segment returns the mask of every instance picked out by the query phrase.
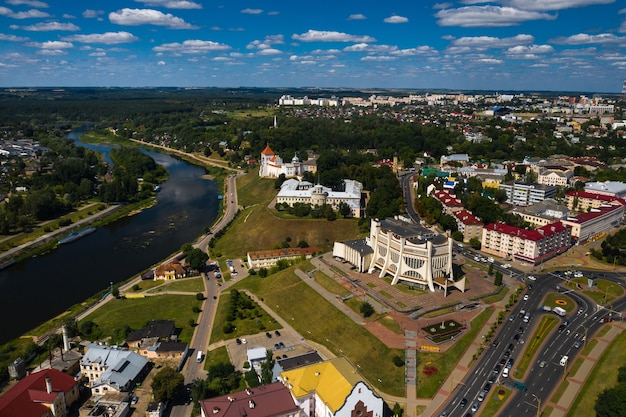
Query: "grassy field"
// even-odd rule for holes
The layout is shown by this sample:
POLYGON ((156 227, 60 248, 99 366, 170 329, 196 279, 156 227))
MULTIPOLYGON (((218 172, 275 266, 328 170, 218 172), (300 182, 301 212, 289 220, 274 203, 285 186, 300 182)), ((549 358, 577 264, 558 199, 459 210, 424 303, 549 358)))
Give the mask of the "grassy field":
POLYGON ((554 393, 550 400, 552 402, 557 404, 560 399, 560 398, 565 391, 569 385, 569 381, 566 380, 561 382, 557 389, 554 393))
POLYGON ((471 344, 479 330, 483 328, 493 311, 493 307, 489 307, 472 320, 470 330, 457 340, 453 346, 444 353, 428 352, 422 352, 418 353, 419 363, 417 369, 417 398, 432 398, 450 373, 460 358, 471 344), (423 372, 426 366, 436 367, 439 371, 428 378, 423 372))
POLYGON ((605 389, 616 385, 619 365, 626 363, 626 349, 623 348, 626 344, 626 331, 618 335, 595 365, 591 373, 585 382, 568 413, 566 417, 587 416, 595 416, 594 406, 597 396, 605 389))
POLYGON ((350 294, 350 291, 337 282, 320 271, 314 271, 313 275, 315 282, 316 282, 330 293, 338 295, 339 297, 343 297, 350 294))
POLYGON ((577 306, 573 299, 566 295, 552 292, 547 294, 544 300, 543 304, 552 308, 557 307, 557 306, 563 308, 565 311, 570 312, 577 306), (561 303, 556 303, 557 299, 561 301, 561 303), (567 304, 563 304, 564 301, 567 304))
POLYGON ((204 285, 202 277, 190 277, 186 278, 179 279, 172 281, 161 281, 161 285, 156 287, 149 290, 148 293, 164 293, 170 291, 191 292, 196 293, 204 291, 204 285))
MULTIPOLYGON (((595 338, 590 341, 584 347, 581 352, 581 355, 588 355, 598 343, 597 338, 596 340, 595 338)), ((602 337, 599 335, 595 336, 598 337, 602 337)))
POLYGON ((227 348, 223 346, 207 352, 206 358, 204 364, 204 370, 208 370, 210 366, 216 365, 222 363, 231 363, 228 353, 227 348))
POLYGON ((512 392, 511 390, 502 386, 498 386, 489 397, 480 415, 482 417, 488 417, 495 416, 504 403, 505 403, 512 392), (498 391, 504 391, 502 398, 498 395, 498 391))
POLYGON ((267 206, 276 194, 274 187, 274 180, 259 178, 257 171, 253 171, 238 179, 238 199, 240 206, 244 207, 229 227, 228 232, 216 242, 215 246, 211 251, 211 256, 218 259, 227 258, 240 259, 245 256, 248 251, 272 249, 280 247, 281 243, 289 239, 293 248, 299 241, 306 241, 310 247, 318 247, 326 251, 330 250, 335 241, 354 239, 359 236, 357 220, 353 219, 339 219, 332 222, 321 219, 281 219, 275 216, 267 206))
POLYGON ((201 302, 196 300, 195 296, 175 295, 161 295, 137 299, 116 299, 108 302, 84 319, 96 323, 104 335, 114 334, 119 329, 126 325, 134 329, 138 329, 144 326, 151 320, 174 320, 177 328, 181 330, 179 340, 190 343, 194 328, 189 325, 189 320, 197 320, 198 314, 192 311, 193 306, 201 307, 201 302))
POLYGON ((355 323, 312 289, 293 273, 292 267, 265 278, 249 277, 233 286, 239 289, 247 288, 271 306, 277 306, 275 312, 291 323, 298 332, 313 341, 324 345, 338 356, 346 356, 352 363, 375 388, 391 395, 405 396, 404 375, 404 367, 396 367, 392 361, 394 356, 404 357, 404 351, 400 349, 391 349, 387 347, 363 327, 355 323))
POLYGON ((525 345, 525 348, 522 357, 522 359, 518 364, 514 372, 515 378, 521 378, 525 373, 535 355, 535 354, 549 333, 559 320, 555 317, 546 315, 542 317, 542 318, 534 334, 525 345))
POLYGON ((234 339, 238 337, 256 334, 262 332, 276 330, 282 328, 269 314, 256 303, 253 302, 255 307, 248 313, 240 315, 236 314, 233 323, 236 328, 232 333, 224 334, 224 326, 227 322, 226 319, 230 311, 229 292, 224 292, 220 297, 212 331, 210 343, 214 343, 223 340, 234 339))

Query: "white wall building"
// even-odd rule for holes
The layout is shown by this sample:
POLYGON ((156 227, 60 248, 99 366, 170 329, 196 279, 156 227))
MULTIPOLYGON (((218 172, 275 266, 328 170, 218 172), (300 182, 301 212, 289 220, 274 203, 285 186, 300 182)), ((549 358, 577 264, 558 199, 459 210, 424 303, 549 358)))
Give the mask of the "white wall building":
POLYGON ((301 162, 295 154, 290 163, 285 163, 281 157, 273 152, 268 144, 261 154, 259 173, 259 177, 278 178, 282 173, 288 178, 302 176, 306 172, 317 173, 317 167, 315 159, 311 159, 304 162, 301 162))
POLYGON ((350 207, 351 213, 351 217, 359 218, 363 215, 362 198, 362 191, 363 187, 361 183, 357 181, 348 179, 344 179, 344 191, 334 191, 330 188, 323 186, 319 184, 315 185, 306 181, 299 181, 295 179, 287 179, 282 185, 276 199, 277 203, 286 204, 292 207, 297 203, 309 204, 311 207, 327 205, 332 206, 333 210, 338 210, 341 203, 345 203, 350 207))

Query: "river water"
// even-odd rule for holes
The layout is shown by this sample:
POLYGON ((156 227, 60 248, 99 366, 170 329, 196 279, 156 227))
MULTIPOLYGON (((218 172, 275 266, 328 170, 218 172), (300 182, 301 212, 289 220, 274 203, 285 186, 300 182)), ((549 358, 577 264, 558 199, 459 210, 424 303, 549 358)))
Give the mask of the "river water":
MULTIPOLYGON (((0 343, 4 343, 27 332, 41 323, 62 313, 70 306, 80 302, 98 292, 109 288, 111 282, 118 283, 149 268, 178 250, 185 243, 194 241, 204 229, 215 221, 219 207, 217 183, 201 178, 205 173, 204 169, 164 154, 144 151, 167 169, 169 176, 157 196, 157 204, 135 215, 118 220, 74 242, 62 245, 49 253, 14 265, 0 272, 0 343)), ((108 156, 108 149, 102 146, 83 145, 104 152, 105 160, 108 156)), ((81 132, 75 130, 68 137, 77 138, 81 132)))

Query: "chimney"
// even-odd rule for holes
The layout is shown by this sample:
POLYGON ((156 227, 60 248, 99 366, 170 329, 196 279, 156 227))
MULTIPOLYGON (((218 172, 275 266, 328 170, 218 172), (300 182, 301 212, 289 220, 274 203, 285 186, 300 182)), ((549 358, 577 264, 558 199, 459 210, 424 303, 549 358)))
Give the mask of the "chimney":
POLYGON ((67 326, 64 325, 62 328, 63 340, 63 348, 65 351, 69 351, 70 350, 69 339, 69 331, 67 327, 67 326))
POLYGON ((252 400, 250 400, 249 403, 249 408, 253 409, 255 406, 255 402, 252 400))
POLYGON ((46 390, 48 394, 51 394, 52 392, 52 382, 50 378, 48 377, 47 376, 45 380, 46 386, 46 390))

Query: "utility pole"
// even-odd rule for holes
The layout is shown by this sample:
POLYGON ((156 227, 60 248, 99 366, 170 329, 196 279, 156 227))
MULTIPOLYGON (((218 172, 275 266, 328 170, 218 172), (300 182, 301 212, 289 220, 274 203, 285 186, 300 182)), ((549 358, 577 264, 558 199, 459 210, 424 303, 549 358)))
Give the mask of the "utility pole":
POLYGON ((536 399, 538 404, 537 407, 537 412, 536 416, 539 417, 541 416, 541 400, 534 394, 531 395, 536 399))

